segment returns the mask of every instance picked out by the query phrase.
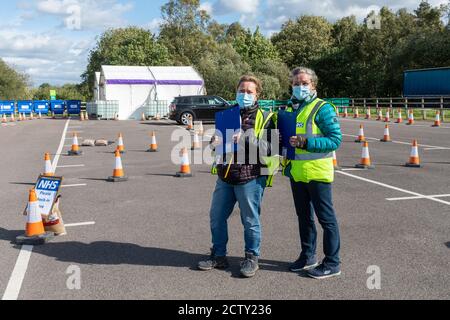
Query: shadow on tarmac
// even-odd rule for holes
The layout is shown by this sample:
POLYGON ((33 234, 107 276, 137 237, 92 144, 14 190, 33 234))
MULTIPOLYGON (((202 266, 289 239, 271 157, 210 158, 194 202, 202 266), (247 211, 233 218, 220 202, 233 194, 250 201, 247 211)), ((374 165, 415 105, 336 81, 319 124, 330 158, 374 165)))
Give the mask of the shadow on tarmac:
MULTIPOLYGON (((207 255, 169 249, 148 247, 144 247, 130 243, 124 243, 105 241, 99 241, 88 243, 70 241, 66 242, 51 242, 41 246, 36 246, 33 250, 34 253, 54 258, 58 261, 83 265, 138 265, 147 266, 188 268, 193 271, 198 271, 196 266, 198 262, 207 258, 207 255)), ((284 262, 260 259, 260 270, 279 272, 288 272, 289 263, 284 262)), ((231 267, 224 271, 230 273, 232 277, 240 278, 239 266, 244 257, 228 257, 231 267)), ((13 242, 18 235, 23 234, 23 231, 0 229, 0 240, 13 242)), ((60 241, 64 241, 64 238, 60 238, 60 241)))
POLYGON ((445 243, 446 247, 450 249, 450 241, 445 243))

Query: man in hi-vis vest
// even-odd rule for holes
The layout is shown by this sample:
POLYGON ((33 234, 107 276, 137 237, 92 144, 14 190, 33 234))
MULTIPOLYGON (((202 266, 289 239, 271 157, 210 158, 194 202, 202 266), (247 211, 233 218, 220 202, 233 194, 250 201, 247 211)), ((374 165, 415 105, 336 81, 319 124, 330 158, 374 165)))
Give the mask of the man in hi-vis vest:
MULTIPOLYGON (((265 188, 271 186, 273 177, 279 167, 278 157, 274 156, 265 157, 264 155, 278 154, 278 150, 272 150, 271 137, 271 132, 276 129, 276 115, 271 112, 264 112, 257 103, 262 91, 261 81, 255 77, 247 75, 239 80, 236 99, 240 110, 241 122, 241 133, 234 136, 235 142, 240 144, 240 151, 228 154, 232 158, 227 160, 227 153, 214 167, 211 173, 219 175, 213 195, 210 213, 210 224, 212 239, 212 247, 210 257, 198 263, 198 269, 205 271, 209 271, 213 269, 226 269, 230 265, 227 258, 228 230, 228 220, 234 209, 236 202, 239 204, 241 220, 244 227, 245 257, 241 264, 240 272, 243 277, 250 278, 254 276, 259 269, 258 261, 260 256, 261 236, 261 207, 265 188)), ((219 137, 214 137, 213 141, 218 142, 219 137)))
POLYGON ((296 128, 296 136, 290 137, 290 145, 295 148, 295 160, 285 160, 283 164, 283 174, 290 178, 296 211, 298 217, 301 246, 301 253, 298 259, 289 267, 292 272, 307 270, 309 276, 318 279, 330 278, 341 274, 339 253, 340 249, 340 241, 339 228, 332 200, 332 183, 334 179, 333 152, 341 146, 342 136, 336 108, 332 105, 317 97, 318 77, 313 70, 306 68, 296 68, 292 73, 293 99, 285 111, 297 113, 296 128), (322 226, 324 235, 323 244, 325 259, 319 264, 316 255, 317 233, 314 218, 314 212, 322 226))

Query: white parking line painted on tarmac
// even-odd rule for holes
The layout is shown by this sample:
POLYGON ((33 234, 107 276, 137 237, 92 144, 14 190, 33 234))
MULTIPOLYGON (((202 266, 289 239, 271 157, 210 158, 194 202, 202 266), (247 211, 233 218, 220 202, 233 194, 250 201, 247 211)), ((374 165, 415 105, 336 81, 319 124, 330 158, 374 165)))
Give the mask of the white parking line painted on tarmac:
POLYGON ((444 204, 449 205, 450 207, 450 202, 445 201, 435 198, 418 193, 400 188, 383 183, 365 178, 341 171, 336 171, 337 173, 356 179, 366 182, 370 183, 390 189, 408 194, 426 199, 444 204))
MULTIPOLYGON (((450 147, 435 146, 420 144, 417 146, 424 148, 426 148, 434 150, 438 149, 441 150, 450 150, 450 147)), ((410 142, 406 142, 393 140, 392 143, 406 145, 410 146, 413 144, 410 142)), ((379 141, 381 140, 376 138, 370 137, 366 137, 367 140, 379 141)), ((358 137, 357 135, 343 134, 342 134, 343 136, 359 138, 358 137)), ((426 150, 428 149, 423 149, 426 150)))
POLYGON ((449 150, 449 148, 426 148, 423 150, 428 151, 443 150, 449 150))
POLYGON ((81 167, 85 167, 85 165, 83 164, 79 164, 81 165, 64 165, 56 167, 58 168, 74 168, 81 167))
POLYGON ((58 164, 63 147, 64 147, 65 139, 70 121, 70 118, 66 123, 63 131, 62 136, 58 150, 56 153, 56 155, 53 161, 53 166, 52 164, 53 170, 53 172, 56 172, 56 168, 58 164))
POLYGON ((73 184, 71 185, 62 185, 61 188, 64 188, 77 187, 87 186, 87 184, 73 184))
POLYGON ((354 168, 348 168, 344 169, 341 169, 341 171, 366 171, 366 169, 354 168))
POLYGON ((450 194, 445 194, 441 195, 434 195, 423 197, 416 196, 414 197, 408 197, 390 198, 386 198, 387 201, 399 201, 412 200, 423 199, 427 199, 427 197, 434 198, 443 198, 450 197, 450 194))
POLYGON ((90 222, 74 223, 70 224, 66 224, 65 227, 69 228, 72 227, 87 226, 91 225, 95 225, 97 223, 93 221, 90 222))
MULTIPOLYGON (((26 273, 33 248, 33 246, 22 245, 21 249, 6 289, 2 298, 2 300, 17 300, 21 289, 24 278, 26 273)), ((59 147, 53 162, 52 166, 55 173, 58 164, 61 152, 63 148, 65 138, 70 121, 70 118, 66 123, 62 135, 59 147)))
POLYGON ((24 245, 21 249, 14 268, 10 278, 6 289, 2 298, 2 300, 17 300, 19 295, 20 291, 29 262, 33 248, 33 246, 24 245))

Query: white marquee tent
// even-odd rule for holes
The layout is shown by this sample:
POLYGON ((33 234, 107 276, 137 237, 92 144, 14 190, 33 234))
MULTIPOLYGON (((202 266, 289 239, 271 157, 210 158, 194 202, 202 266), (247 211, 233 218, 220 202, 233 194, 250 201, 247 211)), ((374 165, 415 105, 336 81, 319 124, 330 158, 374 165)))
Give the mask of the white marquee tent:
POLYGON ((206 91, 203 78, 199 74, 193 67, 153 67, 131 66, 102 66, 99 82, 99 100, 114 100, 119 101, 119 120, 139 119, 147 106, 153 101, 166 101, 167 108, 176 96, 193 95, 205 95, 206 91))

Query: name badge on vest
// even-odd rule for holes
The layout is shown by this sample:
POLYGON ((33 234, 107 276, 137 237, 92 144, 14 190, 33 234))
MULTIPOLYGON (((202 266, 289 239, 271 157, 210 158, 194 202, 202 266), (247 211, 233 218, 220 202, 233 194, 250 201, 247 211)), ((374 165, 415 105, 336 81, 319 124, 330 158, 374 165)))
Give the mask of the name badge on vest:
POLYGON ((297 128, 303 128, 304 127, 304 123, 302 121, 301 123, 297 123, 297 128))

